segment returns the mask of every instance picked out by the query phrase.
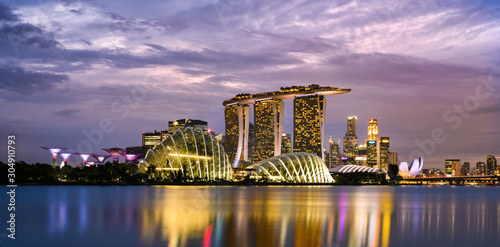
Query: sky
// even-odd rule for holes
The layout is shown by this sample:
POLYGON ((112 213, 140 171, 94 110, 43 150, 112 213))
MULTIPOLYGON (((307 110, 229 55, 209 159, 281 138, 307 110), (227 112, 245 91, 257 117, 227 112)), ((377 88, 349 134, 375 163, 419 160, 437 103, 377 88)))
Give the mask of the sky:
MULTIPOLYGON (((259 93, 277 90, 281 87, 314 84, 352 89, 351 93, 327 97, 326 134, 336 140, 345 135, 347 116, 358 116, 358 139, 365 140, 369 118, 378 119, 380 136, 391 137, 391 151, 398 151, 400 161, 408 161, 422 155, 425 167, 444 168, 444 159, 460 159, 474 165, 479 161, 485 161, 488 154, 500 157, 500 1, 463 0, 417 1, 310 1, 190 0, 104 1, 21 0, 0 2, 0 116, 1 150, 7 150, 7 136, 16 135, 16 160, 51 163, 51 155, 40 146, 68 147, 71 151, 105 154, 100 148, 141 146, 141 132, 168 129, 168 121, 189 118, 207 121, 210 129, 218 133, 224 133, 224 109, 221 103, 239 93, 259 93)), ((292 100, 285 102, 285 132, 292 133, 292 100)), ((69 164, 78 164, 82 160, 74 155, 69 164)), ((0 155, 2 162, 7 162, 7 151, 0 155)))

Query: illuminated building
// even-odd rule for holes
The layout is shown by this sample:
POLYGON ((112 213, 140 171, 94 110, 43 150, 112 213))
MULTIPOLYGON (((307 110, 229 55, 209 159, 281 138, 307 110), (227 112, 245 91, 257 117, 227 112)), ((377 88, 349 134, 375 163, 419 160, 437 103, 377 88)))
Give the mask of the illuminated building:
POLYGON ((208 131, 208 125, 206 121, 199 120, 193 119, 178 119, 180 120, 173 121, 169 121, 169 127, 168 131, 171 133, 175 133, 175 130, 179 129, 183 130, 184 128, 189 127, 194 128, 192 129, 200 128, 204 131, 208 131))
POLYGON ((120 148, 110 148, 108 149, 102 149, 110 154, 113 160, 113 163, 118 163, 119 161, 119 157, 124 154, 124 149, 120 148))
POLYGON ((363 166, 353 165, 341 165, 343 166, 338 166, 333 168, 329 170, 332 173, 352 173, 359 172, 374 173, 378 173, 381 171, 378 169, 363 166))
POLYGON ((371 141, 378 141, 378 123, 377 119, 370 119, 368 123, 368 131, 367 135, 368 139, 366 140, 371 141))
POLYGON ((408 162, 401 162, 401 164, 399 166, 399 172, 401 176, 406 177, 414 177, 419 174, 422 170, 423 166, 423 161, 422 157, 417 158, 419 159, 414 159, 410 165, 409 167, 407 163, 408 162))
MULTIPOLYGON (((224 145, 232 163, 237 166, 240 160, 248 161, 248 155, 250 147, 249 143, 249 127, 250 105, 260 101, 273 101, 280 102, 278 106, 271 107, 273 116, 264 118, 272 121, 264 120, 273 125, 258 129, 267 130, 272 129, 274 134, 274 153, 271 155, 279 155, 282 144, 277 135, 281 132, 280 126, 283 122, 283 115, 284 99, 294 99, 294 132, 292 148, 293 152, 312 152, 323 157, 322 149, 324 121, 324 108, 326 104, 325 96, 349 93, 352 90, 332 87, 321 87, 315 83, 306 87, 302 86, 283 87, 278 91, 255 94, 239 94, 234 97, 223 102, 225 109, 225 120, 226 126, 225 130, 224 145), (304 119, 305 116, 310 117, 314 119, 304 119), (306 126, 300 126, 303 122, 306 126), (307 126, 313 128, 305 129, 307 126)), ((254 132, 256 138, 261 133, 254 132)), ((258 106, 253 108, 257 110, 262 109, 258 106)), ((267 114, 271 114, 271 110, 266 110, 267 114)), ((261 153, 259 149, 258 157, 261 157, 261 153)), ((265 153, 263 157, 270 154, 265 153)))
POLYGON ((92 157, 92 154, 77 154, 82 158, 83 162, 83 165, 86 166, 87 164, 88 159, 91 155, 92 157))
POLYGON ((281 153, 284 154, 291 153, 292 151, 292 141, 291 134, 282 133, 282 138, 281 153))
POLYGON ((291 153, 273 157, 257 163, 248 167, 248 169, 256 170, 256 180, 265 179, 269 181, 276 182, 303 183, 330 183, 334 182, 325 164, 321 158, 311 153, 299 152, 291 153))
POLYGON ((344 157, 355 158, 358 154, 358 149, 357 124, 357 117, 355 116, 349 116, 347 119, 347 131, 344 137, 343 142, 343 153, 344 157))
POLYGON ((392 164, 399 164, 398 153, 398 152, 391 151, 390 154, 390 159, 389 163, 392 164))
POLYGON ((233 165, 233 167, 237 167, 241 159, 242 161, 248 161, 249 144, 250 128, 249 117, 250 119, 250 107, 247 105, 234 104, 225 107, 225 127, 224 146, 229 157, 230 161, 233 165))
POLYGON ((386 171, 388 171, 388 169, 390 162, 390 141, 389 137, 380 137, 379 154, 380 164, 380 168, 386 171))
POLYGON ((326 108, 326 100, 324 96, 316 95, 310 96, 296 97, 294 100, 294 119, 293 152, 307 152, 318 155, 324 159, 324 155, 322 151, 324 124, 324 115, 326 108))
POLYGON ((140 163, 137 172, 144 173, 148 173, 148 167, 153 166, 163 179, 167 180, 198 181, 232 180, 232 169, 227 156, 221 144, 208 132, 188 127, 183 130, 179 130, 168 136, 163 142, 153 148, 148 150, 144 161, 140 163))
POLYGON ((497 165, 497 161, 494 155, 489 155, 487 156, 486 167, 486 174, 489 175, 494 175, 497 165))
POLYGON ((154 146, 159 141, 163 141, 168 133, 170 133, 168 131, 164 130, 159 131, 159 132, 155 130, 154 132, 143 132, 142 135, 142 146, 145 146, 149 148, 154 146))
POLYGON ((476 164, 477 174, 475 175, 486 175, 486 164, 483 162, 477 162, 476 164))
POLYGON ((460 174, 461 168, 461 163, 460 159, 446 159, 445 162, 445 175, 448 176, 457 176, 460 174))
POLYGON ((110 157, 112 156, 110 155, 93 155, 93 157, 97 160, 99 165, 103 165, 105 160, 110 157))
POLYGON ((367 164, 367 145, 365 144, 360 144, 362 145, 358 145, 358 154, 355 159, 357 165, 362 166, 366 166, 367 164))
POLYGON ((258 162, 274 156, 281 155, 282 122, 284 110, 284 105, 281 100, 275 100, 269 99, 267 100, 256 101, 254 105, 254 131, 255 145, 253 149, 253 162, 258 162))
POLYGON ((60 167, 66 166, 68 161, 68 158, 74 153, 62 152, 58 154, 63 158, 63 162, 62 162, 60 167))
POLYGON ((61 152, 70 148, 55 148, 41 147, 41 148, 46 150, 50 152, 51 152, 53 158, 52 165, 54 167, 58 166, 57 165, 57 155, 61 152))
POLYGON ((464 176, 468 176, 470 173, 470 164, 469 162, 465 162, 462 164, 461 171, 461 175, 464 176))
POLYGON ((341 165, 341 156, 339 144, 334 142, 330 135, 329 142, 329 158, 327 164, 328 168, 336 167, 341 165))
POLYGON ((366 162, 367 166, 372 167, 377 166, 378 160, 378 154, 377 150, 378 148, 377 141, 375 140, 370 140, 368 141, 367 142, 367 149, 366 147, 367 160, 366 162))

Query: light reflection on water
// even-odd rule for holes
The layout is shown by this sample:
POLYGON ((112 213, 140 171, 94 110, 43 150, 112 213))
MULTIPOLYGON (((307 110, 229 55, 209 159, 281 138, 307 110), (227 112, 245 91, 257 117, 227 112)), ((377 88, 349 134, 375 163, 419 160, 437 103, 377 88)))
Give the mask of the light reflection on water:
POLYGON ((18 239, 14 242, 16 246, 106 246, 249 246, 372 246, 376 247, 395 246, 498 246, 500 242, 500 187, 444 187, 339 186, 245 187, 185 186, 124 186, 120 187, 78 186, 18 186, 17 229, 18 239))

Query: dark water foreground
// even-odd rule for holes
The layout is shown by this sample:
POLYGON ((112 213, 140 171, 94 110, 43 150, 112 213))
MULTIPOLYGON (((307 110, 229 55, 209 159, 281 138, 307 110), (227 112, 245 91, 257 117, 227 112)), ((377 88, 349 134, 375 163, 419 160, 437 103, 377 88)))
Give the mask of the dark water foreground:
MULTIPOLYGON (((16 193, 16 241, 6 238, 7 223, 0 231, 0 246, 233 246, 443 246, 500 246, 500 187, 460 187, 446 186, 438 187, 406 186, 300 186, 289 187, 271 186, 255 187, 229 186, 18 186, 16 193)), ((7 197, 2 196, 0 212, 2 223, 8 220, 7 197)))

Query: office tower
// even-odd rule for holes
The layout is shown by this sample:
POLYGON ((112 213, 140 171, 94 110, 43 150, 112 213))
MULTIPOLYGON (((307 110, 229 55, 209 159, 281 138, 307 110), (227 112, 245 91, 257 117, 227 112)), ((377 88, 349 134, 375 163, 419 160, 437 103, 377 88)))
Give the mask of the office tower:
POLYGON ((311 96, 295 97, 294 102, 294 117, 293 152, 307 152, 315 154, 323 158, 324 161, 324 155, 322 151, 323 134, 324 126, 324 116, 326 105, 326 100, 324 96, 318 95, 313 95, 311 96))
POLYGON ((476 163, 477 175, 486 175, 487 168, 486 170, 486 164, 483 162, 478 162, 476 163))
POLYGON ((165 140, 167 135, 169 132, 166 130, 162 130, 160 131, 154 130, 154 132, 143 132, 142 135, 142 146, 148 147, 151 148, 158 143, 159 140, 160 142, 165 140))
POLYGON ((330 135, 329 142, 329 157, 328 161, 329 165, 329 168, 336 167, 341 165, 341 156, 339 144, 334 142, 330 135))
POLYGON ((224 148, 229 158, 229 162, 233 163, 233 167, 237 166, 240 160, 248 161, 250 126, 249 120, 250 116, 250 107, 247 105, 234 104, 225 107, 225 127, 224 148))
POLYGON ((291 153, 292 151, 292 138, 291 134, 289 134, 283 133, 282 136, 281 153, 284 154, 291 153))
POLYGON ((283 116, 284 106, 281 100, 275 100, 269 99, 267 100, 256 101, 254 105, 254 131, 255 144, 253 152, 253 162, 258 162, 274 156, 280 155, 281 153, 282 124, 279 115, 283 116))
POLYGON ((168 130, 170 133, 174 133, 177 129, 183 130, 185 128, 190 127, 194 129, 199 128, 200 128, 204 131, 208 131, 208 125, 206 121, 199 120, 193 119, 178 119, 180 120, 173 121, 169 121, 169 130, 168 130))
POLYGON ((368 123, 368 131, 367 135, 368 141, 378 141, 379 136, 378 133, 378 120, 376 119, 370 119, 368 123))
POLYGON ((357 121, 357 117, 355 116, 349 116, 347 119, 347 131, 344 137, 343 142, 343 153, 344 157, 353 158, 355 158, 358 154, 358 147, 357 126, 356 127, 357 121))
POLYGON ((377 147, 378 145, 376 140, 370 140, 368 141, 367 142, 367 146, 366 150, 367 158, 367 162, 366 162, 368 167, 372 167, 377 166, 378 160, 378 156, 377 147))
POLYGON ((461 164, 460 159, 446 159, 445 162, 445 175, 450 176, 457 176, 460 174, 461 168, 461 164))
POLYGON ((489 175, 494 175, 497 165, 497 161, 495 157, 496 156, 490 155, 487 156, 486 167, 486 174, 489 175))
POLYGON ((461 175, 464 176, 468 176, 470 173, 470 164, 469 162, 465 162, 462 164, 461 171, 461 175))
POLYGON ((398 152, 391 151, 390 154, 390 159, 389 163, 392 164, 399 164, 398 156, 398 152))
POLYGON ((380 137, 379 150, 380 168, 385 169, 387 172, 390 162, 390 138, 388 137, 380 137))
POLYGON ((354 159, 356 160, 356 164, 362 166, 367 166, 367 145, 363 144, 359 145, 358 146, 358 156, 354 159))

